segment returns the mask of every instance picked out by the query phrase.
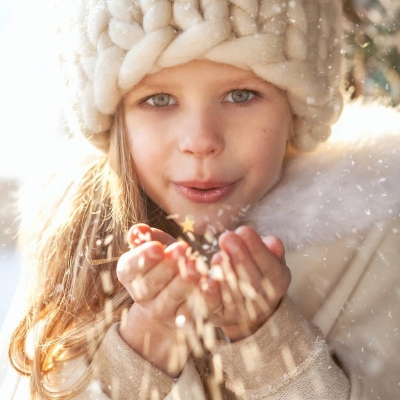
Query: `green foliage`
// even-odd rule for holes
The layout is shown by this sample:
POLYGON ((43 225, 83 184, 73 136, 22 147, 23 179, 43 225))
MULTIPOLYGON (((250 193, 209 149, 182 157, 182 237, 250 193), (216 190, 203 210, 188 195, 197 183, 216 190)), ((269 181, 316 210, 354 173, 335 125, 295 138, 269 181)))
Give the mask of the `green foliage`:
POLYGON ((345 45, 344 49, 346 56, 348 68, 348 86, 353 92, 354 97, 362 95, 366 97, 389 97, 392 104, 400 104, 400 0, 343 0, 346 19, 345 26, 345 45))

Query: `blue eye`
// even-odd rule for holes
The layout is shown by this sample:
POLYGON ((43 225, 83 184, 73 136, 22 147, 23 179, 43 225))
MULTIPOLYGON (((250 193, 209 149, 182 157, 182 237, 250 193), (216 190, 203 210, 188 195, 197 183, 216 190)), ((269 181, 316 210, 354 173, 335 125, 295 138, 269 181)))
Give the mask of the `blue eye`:
POLYGON ((151 96, 149 99, 146 100, 146 103, 156 107, 165 107, 171 105, 176 104, 176 102, 170 95, 162 93, 151 96))
POLYGON ((229 93, 226 98, 226 101, 236 103, 243 103, 247 102, 253 98, 254 98, 255 94, 247 90, 234 90, 230 92, 229 93))

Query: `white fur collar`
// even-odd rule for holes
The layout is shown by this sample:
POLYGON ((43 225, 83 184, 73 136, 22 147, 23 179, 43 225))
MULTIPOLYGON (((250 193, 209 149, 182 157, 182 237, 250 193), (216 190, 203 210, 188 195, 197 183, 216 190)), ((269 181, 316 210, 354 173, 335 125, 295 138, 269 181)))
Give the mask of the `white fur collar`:
POLYGON ((357 102, 346 106, 340 121, 334 126, 332 137, 313 153, 297 154, 289 159, 284 168, 282 177, 278 185, 248 214, 246 221, 251 223, 261 235, 274 234, 280 237, 289 250, 305 244, 314 244, 331 241, 337 237, 341 237, 349 233, 363 230, 381 221, 399 217, 400 209, 400 113, 378 104, 363 104, 357 102))

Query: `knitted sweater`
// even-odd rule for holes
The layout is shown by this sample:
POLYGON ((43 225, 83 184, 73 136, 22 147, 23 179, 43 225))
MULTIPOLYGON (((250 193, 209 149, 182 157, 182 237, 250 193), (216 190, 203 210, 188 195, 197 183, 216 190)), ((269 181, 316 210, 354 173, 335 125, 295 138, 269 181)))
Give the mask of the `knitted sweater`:
MULTIPOLYGON (((292 282, 289 292, 273 315, 253 336, 232 344, 220 339, 212 352, 221 356, 227 398, 248 399, 400 399, 400 381, 398 375, 400 360, 400 272, 400 132, 400 115, 389 109, 376 105, 362 106, 347 106, 332 138, 314 153, 289 156, 285 163, 281 180, 248 216, 246 222, 254 225, 262 236, 270 233, 281 237, 286 247, 286 261, 292 272, 292 282)), ((118 334, 118 324, 114 324, 108 332, 95 358, 95 379, 77 399, 206 399, 195 364, 191 358, 176 382, 134 353, 118 334)), ((87 368, 84 361, 79 359, 46 377, 49 388, 67 386, 87 368)), ((9 387, 0 391, 2 399, 29 398, 11 394, 16 385, 23 394, 23 379, 8 380, 9 387)))

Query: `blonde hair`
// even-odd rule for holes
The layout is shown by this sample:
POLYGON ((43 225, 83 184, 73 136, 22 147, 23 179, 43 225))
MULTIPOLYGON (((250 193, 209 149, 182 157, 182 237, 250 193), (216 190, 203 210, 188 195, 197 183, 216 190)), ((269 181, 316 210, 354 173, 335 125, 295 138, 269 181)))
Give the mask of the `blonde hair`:
POLYGON ((73 397, 86 387, 91 377, 91 367, 69 392, 57 393, 48 390, 44 382, 44 375, 54 369, 61 363, 83 355, 89 364, 105 332, 113 322, 120 320, 122 311, 132 305, 133 301, 123 286, 119 283, 115 272, 118 257, 127 250, 126 233, 130 226, 139 222, 145 222, 177 236, 179 229, 174 222, 163 218, 163 211, 146 197, 137 181, 133 163, 127 145, 123 119, 122 105, 118 111, 112 131, 108 155, 99 154, 84 161, 78 175, 66 182, 60 174, 52 177, 45 188, 50 198, 37 214, 33 226, 25 226, 21 232, 20 239, 30 267, 35 270, 34 278, 30 284, 29 310, 13 333, 9 349, 9 357, 14 368, 22 374, 30 376, 32 399, 60 399, 73 397))

